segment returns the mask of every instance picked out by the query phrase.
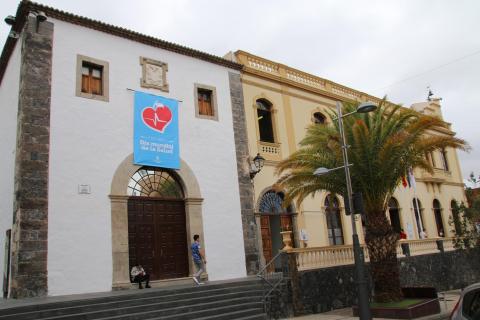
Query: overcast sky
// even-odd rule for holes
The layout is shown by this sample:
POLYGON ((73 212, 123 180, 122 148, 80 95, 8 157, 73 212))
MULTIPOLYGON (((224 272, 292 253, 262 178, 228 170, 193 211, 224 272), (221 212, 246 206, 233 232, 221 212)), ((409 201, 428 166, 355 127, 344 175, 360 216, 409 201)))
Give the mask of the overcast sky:
MULTIPOLYGON (((467 177, 471 171, 480 174, 480 124, 479 117, 480 91, 480 1, 417 0, 379 1, 344 0, 318 1, 289 1, 275 0, 263 1, 177 0, 167 1, 85 0, 79 1, 39 0, 44 4, 73 13, 99 20, 220 56, 227 52, 241 49, 379 97, 387 94, 391 101, 408 105, 426 100, 429 85, 436 96, 443 98, 442 104, 444 119, 452 124, 458 136, 467 140, 474 149, 469 153, 459 151, 463 176, 467 177)), ((0 11, 2 19, 10 14, 14 15, 19 1, 1 0, 0 11)), ((9 29, 5 23, 1 23, 0 36, 2 48, 9 29)))

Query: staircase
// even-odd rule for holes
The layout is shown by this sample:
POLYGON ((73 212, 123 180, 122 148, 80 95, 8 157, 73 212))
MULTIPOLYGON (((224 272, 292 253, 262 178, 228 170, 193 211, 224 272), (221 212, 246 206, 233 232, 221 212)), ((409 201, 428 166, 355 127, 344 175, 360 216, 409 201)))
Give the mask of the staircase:
POLYGON ((30 303, 20 306, 8 306, 8 302, 0 307, 0 320, 58 320, 62 319, 75 320, 124 320, 191 319, 202 320, 207 319, 230 320, 247 320, 266 319, 263 312, 262 295, 262 287, 259 281, 249 279, 232 282, 222 282, 207 284, 200 286, 186 286, 171 288, 135 290, 116 292, 99 297, 88 297, 74 300, 38 303, 30 303))

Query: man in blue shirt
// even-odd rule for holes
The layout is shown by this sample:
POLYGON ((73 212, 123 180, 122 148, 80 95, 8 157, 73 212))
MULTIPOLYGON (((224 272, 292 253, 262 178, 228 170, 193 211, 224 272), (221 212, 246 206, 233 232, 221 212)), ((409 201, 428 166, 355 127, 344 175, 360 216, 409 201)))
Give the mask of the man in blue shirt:
POLYGON ((193 238, 194 242, 191 246, 192 255, 194 263, 197 269, 197 271, 193 276, 193 281, 198 285, 204 284, 205 283, 201 282, 200 281, 201 274, 205 271, 206 258, 205 260, 204 250, 201 247, 198 234, 196 234, 193 238))

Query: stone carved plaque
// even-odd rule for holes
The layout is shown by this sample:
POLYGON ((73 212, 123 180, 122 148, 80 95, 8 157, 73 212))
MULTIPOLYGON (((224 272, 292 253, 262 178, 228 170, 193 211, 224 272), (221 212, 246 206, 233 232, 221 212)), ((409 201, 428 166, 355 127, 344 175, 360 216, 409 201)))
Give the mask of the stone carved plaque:
POLYGON ((142 66, 142 73, 141 86, 147 88, 151 88, 158 89, 163 91, 168 92, 169 89, 166 76, 168 69, 168 64, 148 58, 140 57, 140 63, 142 66))

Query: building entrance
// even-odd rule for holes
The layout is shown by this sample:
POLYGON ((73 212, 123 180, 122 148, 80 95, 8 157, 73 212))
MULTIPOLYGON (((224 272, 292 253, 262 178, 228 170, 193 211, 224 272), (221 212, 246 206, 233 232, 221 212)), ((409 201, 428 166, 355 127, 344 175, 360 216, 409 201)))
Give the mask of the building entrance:
POLYGON ((129 268, 130 270, 138 261, 150 275, 151 280, 156 280, 187 277, 189 273, 186 225, 185 204, 181 187, 169 172, 157 169, 146 169, 142 168, 134 174, 129 184, 128 213, 129 268))
MULTIPOLYGON (((293 215, 291 207, 283 208, 283 193, 280 192, 268 191, 262 197, 259 204, 261 227, 261 231, 263 255, 266 263, 270 262, 283 247, 282 237, 280 233, 282 231, 293 231, 293 215)), ((270 268, 272 270, 280 266, 271 265, 270 268)))

